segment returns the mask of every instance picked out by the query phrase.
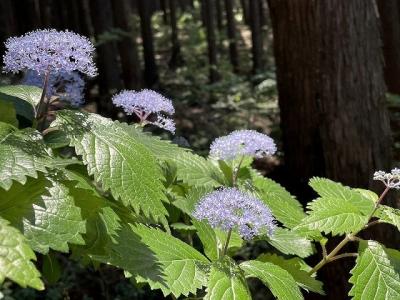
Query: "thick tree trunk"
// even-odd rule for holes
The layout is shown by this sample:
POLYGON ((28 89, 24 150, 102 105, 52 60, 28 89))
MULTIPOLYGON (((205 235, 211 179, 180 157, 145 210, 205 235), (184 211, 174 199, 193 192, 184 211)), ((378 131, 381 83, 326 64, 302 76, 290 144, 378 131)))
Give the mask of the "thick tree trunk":
MULTIPOLYGON (((385 87, 383 72, 383 61, 378 20, 373 1, 359 0, 323 1, 317 0, 269 0, 274 34, 274 43, 277 72, 285 161, 289 176, 297 186, 297 191, 305 191, 306 182, 313 176, 324 176, 357 187, 366 187, 370 185, 373 172, 378 169, 389 170, 391 159, 391 140, 388 116, 385 105, 385 87)), ((340 261, 326 266, 319 274, 324 280, 328 298, 322 299, 345 299, 349 288, 347 281, 351 266, 340 261)))
POLYGON ((260 0, 249 0, 249 5, 250 23, 252 35, 252 53, 253 69, 253 73, 258 73, 262 69, 263 65, 263 49, 262 32, 260 16, 261 12, 260 11, 260 0))
POLYGON ((396 0, 377 0, 381 23, 384 50, 385 64, 385 79, 389 93, 400 94, 400 1, 396 0))
POLYGON ((203 7, 203 11, 206 12, 204 18, 205 16, 205 24, 207 35, 208 50, 209 68, 210 73, 209 76, 210 82, 213 83, 219 80, 220 76, 217 70, 217 47, 216 43, 215 24, 215 15, 214 6, 212 0, 202 0, 203 7))
POLYGON ((183 65, 184 61, 182 56, 180 44, 178 36, 177 18, 176 13, 176 0, 168 0, 170 13, 171 38, 172 45, 171 56, 169 63, 170 68, 173 69, 183 65))
POLYGON ((125 88, 132 89, 136 89, 140 87, 141 83, 141 68, 138 53, 136 42, 136 35, 133 31, 129 21, 131 14, 131 9, 129 4, 127 0, 117 0, 112 2, 113 6, 115 21, 116 25, 124 31, 131 34, 128 36, 122 36, 120 41, 118 42, 118 46, 121 59, 122 72, 125 88))
POLYGON ((227 23, 227 34, 229 41, 229 50, 230 60, 233 67, 233 71, 236 73, 240 72, 239 71, 239 57, 237 48, 236 31, 236 27, 234 13, 234 0, 224 0, 225 6, 226 15, 227 23))
POLYGON ((150 87, 154 86, 158 81, 158 74, 156 62, 155 57, 155 53, 153 41, 153 36, 151 24, 151 13, 152 5, 151 1, 147 0, 138 0, 137 2, 139 14, 140 15, 142 38, 143 48, 144 64, 145 62, 144 79, 147 86, 150 87))

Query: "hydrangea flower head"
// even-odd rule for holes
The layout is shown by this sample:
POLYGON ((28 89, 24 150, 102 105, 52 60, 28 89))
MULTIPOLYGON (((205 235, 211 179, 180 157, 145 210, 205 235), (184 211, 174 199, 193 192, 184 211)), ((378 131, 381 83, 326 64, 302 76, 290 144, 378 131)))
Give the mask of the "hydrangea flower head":
POLYGON ((253 130, 237 130, 226 136, 220 137, 214 140, 210 147, 210 156, 218 159, 227 160, 231 160, 244 155, 259 158, 272 155, 276 152, 276 146, 272 138, 266 135, 253 130))
POLYGON ((98 72, 93 60, 94 45, 86 38, 70 31, 57 31, 53 29, 46 29, 29 32, 22 36, 9 38, 5 43, 6 51, 3 58, 5 64, 4 69, 7 72, 11 72, 16 73, 20 71, 28 69, 33 70, 41 74, 48 72, 56 72, 63 71, 67 72, 78 71, 89 76, 95 76, 98 72))
POLYGON ((398 168, 393 168, 390 173, 387 173, 383 171, 376 171, 373 176, 373 179, 378 181, 382 181, 388 188, 399 189, 400 189, 400 169, 398 168))
POLYGON ((257 235, 267 232, 271 236, 276 226, 272 215, 268 207, 258 199, 252 196, 242 192, 236 188, 222 188, 206 195, 200 200, 196 206, 193 216, 199 220, 206 220, 214 228, 219 228, 225 231, 233 229, 237 229, 239 233, 244 239, 248 240, 257 235))
MULTIPOLYGON (((57 73, 51 72, 49 76, 48 87, 46 93, 46 97, 57 96, 61 100, 68 102, 74 106, 81 106, 84 102, 84 97, 83 93, 84 91, 85 83, 82 77, 76 72, 68 72, 62 71, 57 73)), ((23 80, 23 84, 35 86, 42 87, 45 75, 39 73, 35 71, 29 70, 23 80)))
POLYGON ((129 115, 135 114, 140 120, 140 122, 147 124, 152 124, 165 129, 174 133, 175 131, 175 126, 174 121, 170 118, 169 118, 162 114, 173 115, 175 112, 172 101, 160 94, 152 90, 145 89, 138 92, 135 91, 125 90, 116 95, 113 96, 112 100, 115 106, 122 108, 129 115))

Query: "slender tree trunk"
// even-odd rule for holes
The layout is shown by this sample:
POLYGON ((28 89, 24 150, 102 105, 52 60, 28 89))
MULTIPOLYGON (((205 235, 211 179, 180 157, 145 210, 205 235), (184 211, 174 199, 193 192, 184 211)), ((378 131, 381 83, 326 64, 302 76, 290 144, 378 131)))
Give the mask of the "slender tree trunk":
POLYGON ((220 76, 217 70, 217 47, 216 43, 215 24, 215 17, 214 6, 211 0, 203 0, 202 4, 204 5, 203 10, 206 12, 205 17, 205 24, 207 35, 208 50, 209 68, 210 72, 209 77, 211 84, 219 80, 220 76))
POLYGON ((115 21, 116 25, 124 31, 130 35, 125 36, 121 36, 121 40, 118 42, 118 46, 121 59, 122 72, 124 84, 126 88, 131 89, 136 89, 140 87, 141 83, 141 70, 137 47, 136 42, 136 35, 133 31, 129 21, 131 14, 131 10, 129 4, 127 0, 113 0, 113 6, 115 21))
POLYGON ((262 69, 263 65, 263 50, 262 31, 260 19, 260 0, 249 0, 250 22, 251 29, 252 35, 252 53, 253 69, 253 73, 258 73, 262 69))
POLYGON ((225 6, 226 15, 227 23, 227 34, 229 41, 229 50, 230 60, 233 67, 233 71, 236 73, 240 72, 239 71, 239 57, 237 48, 236 31, 236 27, 233 6, 234 8, 234 0, 224 0, 225 6))
POLYGON ((171 57, 169 63, 170 68, 173 69, 183 65, 184 62, 181 51, 181 48, 178 35, 177 19, 176 12, 176 0, 168 0, 170 13, 171 38, 172 46, 171 57))
POLYGON ((163 21, 166 26, 169 22, 168 21, 168 17, 167 4, 168 0, 160 0, 160 5, 162 12, 163 21))
POLYGON ((214 0, 215 2, 216 13, 217 27, 219 31, 222 31, 223 29, 223 12, 221 2, 221 0, 214 0))
MULTIPOLYGON (((307 193, 306 184, 311 176, 324 176, 357 187, 366 187, 372 184, 371 180, 373 172, 380 169, 386 170, 390 167, 391 157, 391 141, 389 120, 385 105, 385 87, 383 72, 383 61, 378 20, 373 1, 357 0, 325 1, 315 0, 269 0, 274 36, 274 43, 283 136, 285 162, 290 178, 302 195, 307 193)), ((324 280, 328 297, 323 299, 346 299, 349 288, 348 279, 348 272, 352 266, 343 261, 326 265, 319 274, 324 280)))
POLYGON ((400 94, 400 2, 397 0, 377 0, 381 22, 385 63, 385 69, 384 67, 386 85, 390 93, 400 94))
MULTIPOLYGON (((116 44, 115 42, 105 41, 101 41, 103 42, 97 45, 97 63, 99 71, 99 79, 98 77, 100 95, 104 96, 111 92, 114 93, 122 87, 122 84, 120 76, 120 68, 118 60, 118 54, 116 44)), ((110 30, 114 27, 113 19, 111 13, 112 9, 110 0, 90 0, 90 9, 92 20, 97 42, 99 42, 99 37, 106 32, 110 30)), ((99 111, 108 115, 113 109, 112 105, 108 99, 105 97, 99 100, 99 111)))
POLYGON ((243 16, 245 24, 248 25, 250 24, 249 6, 249 0, 240 0, 241 3, 243 16))
POLYGON ((141 27, 143 48, 144 64, 145 62, 144 79, 147 86, 150 87, 154 86, 158 81, 158 72, 155 57, 155 53, 153 41, 153 36, 151 24, 151 8, 152 6, 150 0, 138 0, 137 2, 141 23, 141 27))
POLYGON ((90 37, 94 35, 94 30, 90 13, 89 1, 87 0, 79 0, 78 3, 78 9, 79 17, 81 24, 81 33, 86 36, 90 37))

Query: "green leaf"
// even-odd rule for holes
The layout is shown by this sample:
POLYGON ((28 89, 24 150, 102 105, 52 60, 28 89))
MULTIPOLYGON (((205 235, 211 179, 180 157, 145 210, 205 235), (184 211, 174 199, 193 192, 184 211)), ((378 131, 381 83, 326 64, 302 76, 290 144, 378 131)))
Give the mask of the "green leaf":
POLYGON ((6 190, 10 188, 13 180, 23 184, 27 181, 27 176, 37 178, 38 174, 37 171, 46 172, 46 167, 54 167, 54 163, 53 159, 46 149, 42 139, 40 133, 32 129, 27 129, 19 131, 5 123, 0 123, 0 187, 6 189, 6 190))
POLYGON ((305 264, 301 259, 296 257, 294 258, 286 259, 281 256, 274 254, 263 254, 257 258, 258 261, 265 262, 269 262, 274 264, 286 270, 292 276, 299 286, 307 291, 310 291, 324 295, 323 287, 323 283, 310 276, 304 268, 305 264))
POLYGON ((146 147, 136 141, 121 127, 119 122, 115 122, 97 115, 81 112, 64 110, 57 113, 57 120, 51 125, 57 127, 65 133, 70 140, 70 145, 75 147, 77 154, 82 156, 83 161, 87 166, 89 175, 94 175, 96 181, 101 182, 105 190, 110 189, 114 197, 121 200, 124 205, 131 205, 137 213, 141 212, 147 217, 151 217, 158 221, 166 222, 167 211, 163 205, 162 200, 166 200, 163 190, 161 170, 158 166, 154 157, 146 147))
POLYGON ((399 231, 400 229, 400 210, 384 205, 379 205, 379 206, 377 210, 374 215, 374 216, 379 218, 381 222, 387 223, 397 227, 399 231))
POLYGON ((367 191, 363 191, 359 189, 352 189, 337 182, 324 178, 313 177, 310 181, 310 186, 323 198, 334 199, 339 203, 346 202, 350 203, 360 211, 364 215, 369 215, 373 211, 375 203, 373 199, 372 192, 367 191))
POLYGON ((61 267, 55 255, 49 253, 48 255, 43 256, 42 272, 43 276, 49 284, 54 284, 58 282, 61 277, 62 272, 61 267))
POLYGON ((209 259, 213 261, 217 260, 219 256, 217 237, 212 227, 204 222, 201 222, 195 219, 192 219, 192 222, 195 227, 197 231, 198 232, 196 232, 199 238, 202 243, 204 250, 204 252, 209 259))
POLYGON ((0 100, 11 102, 15 107, 16 112, 20 115, 31 121, 36 113, 36 107, 41 99, 42 89, 34 86, 18 85, 11 85, 9 86, 0 86, 0 100))
POLYGON ((277 183, 270 179, 264 177, 253 171, 252 174, 253 184, 259 197, 271 210, 276 219, 289 228, 292 228, 299 224, 305 216, 302 205, 288 192, 281 186, 277 183))
POLYGON ((374 202, 369 195, 367 198, 364 193, 342 185, 327 179, 319 178, 312 178, 310 184, 314 190, 318 192, 321 197, 308 204, 309 211, 307 217, 303 219, 299 227, 305 227, 327 233, 331 233, 334 235, 357 232, 363 228, 367 222, 374 208, 374 202))
POLYGON ((242 271, 238 267, 231 259, 227 258, 221 262, 215 262, 211 268, 211 269, 207 285, 207 293, 204 299, 207 300, 228 300, 235 299, 246 300, 246 299, 250 300, 251 296, 244 276, 242 271))
POLYGON ((13 104, 8 102, 2 102, 4 101, 0 102, 0 122, 8 123, 9 124, 18 128, 18 121, 16 117, 16 112, 13 104))
POLYGON ((240 264, 240 266, 249 277, 254 277, 259 279, 270 289, 274 296, 278 299, 286 300, 289 299, 293 300, 298 299, 303 299, 303 297, 298 286, 296 282, 290 273, 284 269, 279 266, 272 263, 267 262, 263 262, 255 260, 249 260, 251 261, 246 261, 240 264))
POLYGON ((359 253, 359 257, 357 258, 355 267, 351 271, 352 276, 349 281, 353 286, 349 293, 349 295, 353 297, 354 300, 371 299, 377 300, 382 299, 400 299, 400 279, 399 275, 396 271, 385 248, 376 241, 369 240, 360 245, 359 253))
POLYGON ((37 179, 29 179, 24 186, 16 182, 9 191, 2 191, 0 194, 0 214, 23 232, 28 242, 35 251, 45 254, 49 251, 49 248, 63 252, 69 252, 68 243, 77 244, 82 244, 84 241, 81 234, 86 232, 85 223, 82 219, 80 209, 75 206, 74 199, 69 195, 69 190, 65 184, 54 177, 45 177, 42 175, 37 179))
POLYGON ((206 284, 206 273, 209 262, 203 255, 189 245, 170 235, 158 229, 150 228, 143 225, 138 225, 133 229, 136 234, 140 236, 143 243, 147 245, 154 254, 157 259, 157 261, 163 272, 163 278, 166 285, 172 294, 177 298, 181 295, 188 296, 189 292, 195 294, 197 290, 206 284))
POLYGON ((193 215, 192 214, 198 201, 206 194, 212 191, 212 188, 211 188, 207 186, 195 186, 190 189, 187 194, 186 197, 177 197, 177 199, 171 203, 178 208, 183 212, 189 215, 193 215))
POLYGON ((8 222, 0 217, 0 283, 3 283, 4 279, 8 278, 25 288, 28 286, 42 291, 45 287, 40 279, 40 274, 31 260, 36 260, 35 254, 27 244, 23 235, 16 229, 10 226, 8 222))
POLYGON ((283 253, 289 255, 295 255, 303 258, 311 255, 314 251, 311 241, 305 238, 300 235, 295 231, 282 228, 277 228, 272 236, 267 237, 267 241, 274 247, 283 253))

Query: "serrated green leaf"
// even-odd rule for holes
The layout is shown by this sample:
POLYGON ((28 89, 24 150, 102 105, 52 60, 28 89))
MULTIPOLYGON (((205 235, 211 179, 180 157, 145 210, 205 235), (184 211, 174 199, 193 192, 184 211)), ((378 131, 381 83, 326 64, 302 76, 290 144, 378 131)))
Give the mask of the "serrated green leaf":
POLYGON ((42 139, 40 133, 32 129, 18 130, 5 123, 0 123, 0 187, 6 189, 6 190, 10 188, 13 180, 23 184, 27 181, 27 176, 37 178, 38 174, 37 171, 46 172, 46 167, 54 167, 54 161, 46 149, 42 139))
POLYGON ((240 264, 240 268, 250 277, 255 277, 259 279, 270 289, 274 296, 278 299, 285 300, 289 299, 293 300, 298 299, 304 299, 296 282, 290 273, 284 269, 279 266, 272 263, 253 260, 249 260, 251 261, 246 261, 240 264))
POLYGON ((310 291, 324 295, 323 287, 323 283, 310 276, 304 268, 305 263, 301 259, 296 257, 294 258, 286 259, 282 257, 275 254, 263 254, 256 259, 262 262, 269 262, 279 266, 287 271, 292 276, 299 286, 306 290, 306 291, 310 291))
POLYGON ((41 175, 36 179, 29 179, 24 186, 15 182, 9 191, 0 191, 0 214, 23 232, 28 242, 34 250, 44 254, 48 252, 50 248, 63 252, 69 252, 68 243, 77 244, 82 244, 84 241, 81 235, 86 232, 85 223, 82 219, 80 209, 75 205, 74 200, 69 194, 69 190, 65 184, 52 177, 46 177, 41 175))
POLYGON ((178 208, 183 212, 189 215, 192 215, 196 205, 201 198, 206 194, 212 191, 212 188, 207 186, 195 186, 190 189, 187 193, 186 197, 176 197, 176 200, 171 203, 178 208))
POLYGON ((359 257, 357 258, 355 267, 351 271, 352 276, 349 281, 353 286, 349 293, 350 296, 355 300, 372 299, 370 300, 400 299, 400 276, 396 271, 385 248, 376 241, 370 240, 360 245, 359 253, 359 257))
POLYGON ((196 232, 199 238, 202 243, 204 250, 204 252, 209 259, 213 261, 217 260, 219 256, 219 253, 217 237, 212 227, 204 222, 201 222, 197 220, 193 219, 192 222, 195 227, 197 231, 198 232, 196 232))
POLYGON ((40 274, 31 260, 36 260, 36 256, 26 242, 24 236, 16 229, 10 226, 8 222, 0 217, 0 283, 3 283, 4 279, 8 278, 23 287, 29 286, 42 291, 45 287, 40 279, 40 274))
POLYGON ((214 263, 211 269, 207 285, 207 293, 204 298, 206 300, 232 300, 230 299, 250 300, 251 296, 244 276, 242 271, 238 267, 231 259, 227 258, 221 262, 219 261, 214 263))
POLYGON ((350 203, 345 201, 340 202, 332 198, 319 198, 309 204, 308 207, 310 210, 309 215, 305 218, 303 220, 299 227, 306 227, 310 229, 318 230, 327 234, 331 233, 334 235, 340 235, 346 233, 352 233, 357 232, 363 228, 369 219, 369 216, 362 215, 357 207, 350 203))
POLYGON ((387 223, 397 227, 399 231, 400 229, 400 210, 384 205, 379 205, 379 206, 377 210, 374 215, 374 216, 379 218, 381 222, 387 223))
MULTIPOLYGON (((158 229, 150 228, 143 225, 138 225, 133 229, 136 234, 140 236, 143 243, 147 245, 154 254, 163 272, 163 277, 166 285, 171 293, 176 297, 183 295, 187 296, 190 293, 194 293, 205 285, 207 276, 206 274, 209 261, 200 253, 189 245, 170 235, 158 229)), ((164 294, 167 291, 163 290, 164 294)))
POLYGON ((283 253, 289 255, 296 255, 303 258, 309 256, 314 253, 313 248, 311 241, 300 235, 295 231, 290 230, 282 228, 276 228, 273 235, 267 237, 267 241, 274 247, 283 253))
POLYGON ((42 89, 34 86, 18 85, 11 85, 7 86, 0 86, 0 100, 9 102, 13 103, 17 113, 18 114, 29 120, 33 119, 36 113, 36 107, 39 103, 42 92, 42 89))
POLYGON ((251 176, 253 180, 253 184, 256 189, 256 192, 259 197, 271 210, 274 217, 288 228, 292 228, 299 224, 304 217, 306 216, 303 209, 302 205, 288 192, 281 186, 277 183, 270 179, 264 177, 252 170, 251 176))
POLYGON ((359 210, 361 214, 365 215, 369 215, 373 211, 374 207, 374 202, 371 193, 362 192, 360 189, 352 189, 337 182, 324 178, 315 177, 310 180, 310 185, 322 198, 335 199, 338 203, 346 202, 350 203, 359 210))
POLYGON ((167 211, 163 205, 162 200, 166 200, 163 190, 161 170, 158 166, 154 157, 146 147, 136 141, 121 127, 121 123, 112 121, 97 115, 81 112, 64 110, 57 113, 57 120, 51 125, 57 127, 65 133, 70 140, 70 145, 75 147, 77 154, 82 156, 83 161, 87 166, 89 175, 94 175, 96 181, 101 182, 105 190, 110 189, 114 197, 121 200, 123 204, 132 206, 137 213, 141 212, 147 217, 151 217, 158 221, 166 223, 167 211))
POLYGON ((8 102, 2 101, 0 101, 0 122, 8 123, 9 124, 16 127, 17 129, 19 123, 16 117, 16 112, 13 104, 8 102))

